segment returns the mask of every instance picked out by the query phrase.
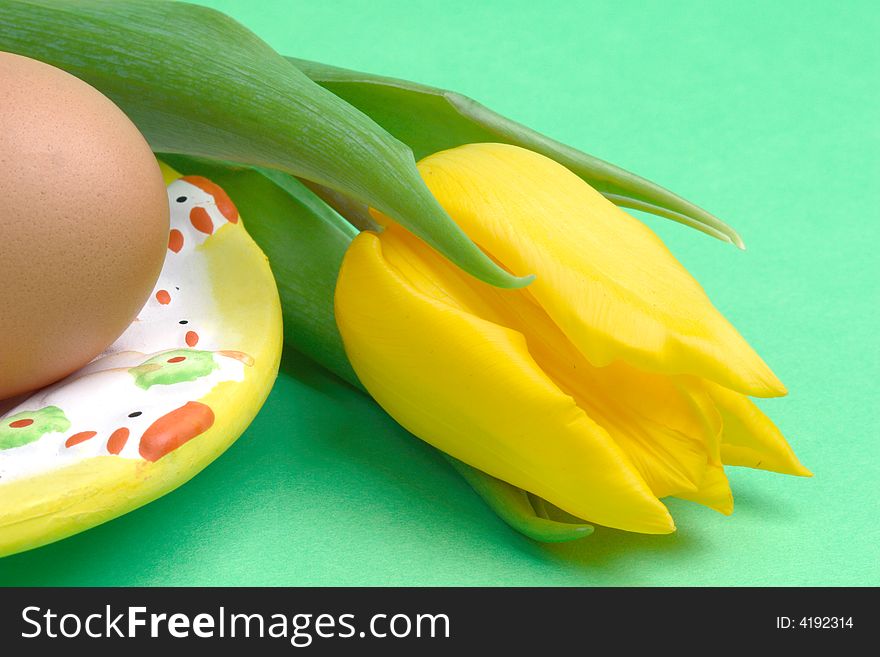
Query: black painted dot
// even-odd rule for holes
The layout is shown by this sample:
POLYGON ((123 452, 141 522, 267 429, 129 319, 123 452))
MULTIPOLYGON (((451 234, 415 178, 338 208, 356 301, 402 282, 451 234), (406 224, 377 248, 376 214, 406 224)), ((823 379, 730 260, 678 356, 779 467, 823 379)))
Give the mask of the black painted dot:
POLYGON ((181 320, 180 319, 179 324, 184 325, 188 324, 188 320, 181 320))
POLYGON ((180 196, 176 198, 176 202, 181 203, 183 203, 187 201, 187 197, 185 196, 180 196))
POLYGON ((134 418, 138 417, 142 415, 142 412, 140 411, 136 411, 131 413, 127 416, 130 418, 134 418))
POLYGON ((179 291, 180 289, 180 287, 176 286, 175 289, 179 291))

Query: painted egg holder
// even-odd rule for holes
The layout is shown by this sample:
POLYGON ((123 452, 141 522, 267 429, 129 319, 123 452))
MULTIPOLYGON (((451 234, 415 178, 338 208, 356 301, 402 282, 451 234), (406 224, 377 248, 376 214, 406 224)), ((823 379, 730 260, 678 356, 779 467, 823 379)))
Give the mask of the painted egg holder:
POLYGON ((255 359, 245 353, 224 348, 224 324, 213 297, 208 264, 202 246, 228 224, 238 224, 239 218, 234 204, 220 187, 203 177, 191 176, 176 179, 167 186, 171 222, 166 260, 155 289, 134 322, 112 346, 86 366, 56 384, 7 403, 7 408, 0 407, 0 484, 50 472, 90 458, 107 455, 154 462, 207 431, 214 423, 214 410, 202 401, 214 387, 223 382, 242 382, 255 359))

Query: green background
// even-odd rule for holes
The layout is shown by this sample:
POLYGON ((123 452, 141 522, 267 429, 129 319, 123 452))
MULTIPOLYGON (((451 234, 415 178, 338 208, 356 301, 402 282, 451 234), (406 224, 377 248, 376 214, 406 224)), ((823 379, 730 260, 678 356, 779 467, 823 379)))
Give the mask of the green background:
POLYGON ((801 479, 731 468, 737 511, 729 518, 687 502, 670 501, 679 531, 663 538, 603 529, 576 544, 538 545, 507 529, 434 452, 393 425, 372 402, 294 355, 254 424, 230 450, 191 482, 141 510, 59 543, 0 561, 0 583, 23 585, 837 585, 880 584, 878 380, 878 234, 880 15, 875 2, 484 2, 460 1, 238 2, 205 2, 240 19, 284 54, 411 79, 460 91, 521 122, 665 185, 734 224, 749 245, 745 253, 670 222, 646 218, 789 387, 789 397, 763 403, 816 477, 801 479))

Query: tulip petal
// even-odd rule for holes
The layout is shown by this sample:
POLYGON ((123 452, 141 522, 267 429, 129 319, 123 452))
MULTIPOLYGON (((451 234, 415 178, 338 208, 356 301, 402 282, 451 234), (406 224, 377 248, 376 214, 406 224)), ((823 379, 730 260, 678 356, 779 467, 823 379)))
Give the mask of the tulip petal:
MULTIPOLYGON (((559 387, 571 395, 589 416, 609 432, 611 436, 626 452, 655 495, 659 497, 697 491, 705 477, 707 468, 717 450, 718 438, 721 428, 720 418, 705 395, 678 385, 669 377, 641 371, 622 363, 616 363, 604 368, 594 368, 585 363, 572 372, 578 377, 566 377, 559 387)), ((537 359, 554 380, 560 383, 559 369, 550 366, 537 359)))
POLYGON ((706 475, 698 491, 694 493, 678 493, 676 497, 700 503, 725 515, 732 514, 734 506, 733 496, 726 476, 721 465, 710 465, 706 471, 706 475))
POLYGON ((336 317, 350 361, 364 386, 395 419, 420 438, 473 466, 542 497, 576 517, 617 528, 647 533, 668 533, 675 529, 667 509, 652 493, 621 448, 534 363, 522 334, 464 311, 447 295, 426 293, 385 257, 385 243, 393 239, 393 228, 381 237, 364 232, 354 240, 346 255, 336 288, 336 317))
POLYGON ((391 227, 380 237, 385 257, 415 286, 431 297, 441 299, 486 320, 522 333, 526 339, 530 355, 542 370, 621 446, 656 496, 661 497, 682 492, 697 492, 708 462, 720 463, 719 451, 721 422, 715 407, 698 380, 672 377, 642 371, 621 362, 601 368, 593 367, 530 295, 521 291, 496 290, 450 267, 448 263, 414 236, 396 227, 391 227))
POLYGON ((538 277, 528 290, 595 367, 623 359, 640 369, 667 374, 694 374, 755 397, 785 395, 785 388, 769 368, 711 303, 699 285, 649 228, 619 209, 563 166, 541 155, 506 144, 472 144, 435 154, 421 161, 419 167, 428 187, 465 232, 512 273, 536 273, 538 277))
POLYGON ((777 427, 752 401, 745 396, 717 385, 707 384, 707 388, 721 415, 723 423, 721 451, 722 461, 728 465, 744 466, 793 475, 811 477, 812 473, 800 463, 794 452, 777 427))
POLYGON ((591 365, 548 316, 526 293, 518 292, 497 294, 487 286, 475 284, 483 289, 484 295, 496 297, 507 313, 492 320, 520 331, 526 336, 530 354, 561 390, 572 396, 589 417, 605 429, 616 443, 622 447, 656 496, 662 497, 680 492, 696 492, 705 474, 707 463, 713 459, 718 460, 718 447, 721 428, 720 418, 707 394, 699 387, 685 385, 675 378, 640 370, 620 361, 599 369, 591 365))

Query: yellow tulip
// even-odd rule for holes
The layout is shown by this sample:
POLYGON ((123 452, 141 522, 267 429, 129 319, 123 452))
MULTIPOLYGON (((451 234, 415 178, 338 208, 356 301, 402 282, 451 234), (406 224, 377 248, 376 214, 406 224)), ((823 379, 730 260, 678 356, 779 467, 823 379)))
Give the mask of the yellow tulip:
POLYGON ((676 527, 660 497, 675 496, 696 501, 728 514, 734 502, 721 464, 744 465, 809 477, 773 423, 747 397, 784 396, 786 388, 709 300, 703 290, 649 228, 619 209, 563 166, 528 150, 501 144, 473 144, 434 154, 419 163, 420 173, 435 197, 466 234, 497 262, 515 275, 537 275, 530 287, 511 291, 492 287, 462 272, 412 234, 376 212, 383 231, 361 233, 349 247, 337 283, 335 299, 337 321, 349 359, 366 389, 394 418, 415 435, 468 464, 537 495, 578 518, 615 528, 646 533, 669 533, 676 527))

